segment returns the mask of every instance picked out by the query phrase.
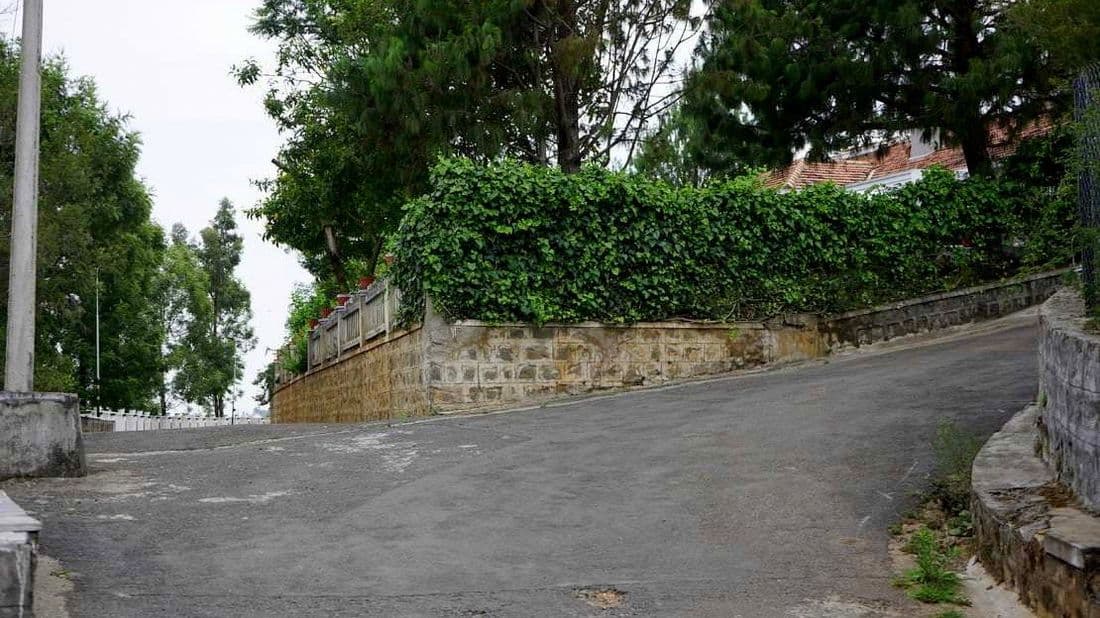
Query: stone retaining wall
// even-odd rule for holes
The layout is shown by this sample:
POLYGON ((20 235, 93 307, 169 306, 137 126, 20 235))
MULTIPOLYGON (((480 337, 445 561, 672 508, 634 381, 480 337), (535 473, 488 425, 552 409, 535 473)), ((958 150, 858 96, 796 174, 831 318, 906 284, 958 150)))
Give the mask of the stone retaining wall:
POLYGON ((974 461, 972 476, 972 508, 978 557, 990 575, 1019 594, 1020 599, 1040 615, 1064 618, 1100 618, 1100 519, 1077 507, 1073 495, 1055 480, 1054 473, 1036 454, 1040 408, 1032 405, 1012 419, 985 444, 974 461))
POLYGON ((873 308, 849 312, 830 317, 822 323, 821 330, 826 339, 826 344, 832 351, 880 342, 899 337, 1002 316, 1041 303, 1054 293, 1067 269, 1015 279, 1007 283, 995 283, 937 294, 873 308))
POLYGON ((1084 302, 1076 290, 1063 290, 1042 306, 1039 353, 1041 421, 1040 444, 1044 458, 1055 470, 1059 479, 1070 487, 1089 508, 1100 509, 1100 336, 1085 331, 1084 302))
POLYGON ((428 415, 430 411, 424 374, 424 355, 422 329, 416 328, 375 342, 340 360, 284 384, 275 394, 272 409, 272 423, 301 422, 333 423, 348 422, 363 422, 428 415))
POLYGON ((972 506, 978 555, 989 573, 1019 593, 1021 599, 1041 615, 1075 618, 1100 618, 1100 517, 1094 516, 1100 484, 1097 438, 1100 425, 1100 338, 1084 332, 1084 307, 1078 292, 1067 288, 1057 293, 1041 307, 1039 357, 1040 389, 1038 402, 1015 416, 985 444, 974 461, 972 473, 972 506))
POLYGON ((1063 270, 1013 281, 941 294, 819 320, 816 316, 795 316, 767 322, 707 323, 680 321, 618 325, 591 323, 560 325, 491 324, 475 321, 446 322, 429 309, 422 326, 411 332, 357 343, 345 357, 337 354, 310 372, 276 387, 272 422, 353 422, 537 403, 552 397, 616 388, 636 387, 820 357, 836 350, 1006 314, 1045 299, 1055 289, 1063 270))
POLYGON ((86 415, 81 415, 80 419, 81 429, 83 433, 90 433, 111 432, 115 431, 115 422, 113 421, 86 415))
POLYGON ((431 403, 437 409, 449 411, 483 406, 532 402, 553 396, 584 393, 596 390, 658 384, 671 380, 712 375, 739 369, 804 360, 826 354, 816 330, 803 324, 767 324, 755 323, 697 324, 686 322, 644 323, 622 326, 591 323, 537 327, 522 324, 492 325, 466 320, 453 324, 439 323, 430 326, 432 334, 428 352, 431 403))

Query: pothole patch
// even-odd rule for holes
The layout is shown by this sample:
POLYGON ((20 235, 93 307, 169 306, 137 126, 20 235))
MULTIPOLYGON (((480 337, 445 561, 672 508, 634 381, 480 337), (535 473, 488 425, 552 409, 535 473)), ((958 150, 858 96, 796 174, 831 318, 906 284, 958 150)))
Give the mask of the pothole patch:
POLYGON ((594 607, 601 609, 612 609, 620 607, 625 602, 626 592, 617 589, 613 587, 602 587, 598 588, 588 588, 578 589, 574 591, 574 597, 581 600, 594 607))

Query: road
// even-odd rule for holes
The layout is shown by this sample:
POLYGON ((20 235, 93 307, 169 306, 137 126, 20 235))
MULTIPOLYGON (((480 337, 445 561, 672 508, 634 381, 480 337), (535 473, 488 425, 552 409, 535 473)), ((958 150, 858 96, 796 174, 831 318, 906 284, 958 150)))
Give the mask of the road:
POLYGON ((45 522, 41 551, 61 563, 52 576, 72 581, 66 604, 71 616, 231 616, 560 615, 837 616, 908 616, 915 608, 893 587, 886 528, 912 503, 932 467, 931 439, 941 418, 987 437, 1036 394, 1034 315, 1009 318, 990 331, 886 352, 852 355, 821 363, 516 412, 388 425, 328 426, 265 426, 87 436, 91 474, 85 479, 8 482, 2 488, 45 522))

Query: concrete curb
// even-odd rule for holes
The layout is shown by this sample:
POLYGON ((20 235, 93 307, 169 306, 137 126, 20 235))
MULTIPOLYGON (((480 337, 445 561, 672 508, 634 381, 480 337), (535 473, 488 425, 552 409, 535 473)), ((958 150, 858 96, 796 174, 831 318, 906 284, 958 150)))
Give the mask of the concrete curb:
POLYGON ((1100 519, 1081 509, 1069 491, 1055 481, 1055 474, 1037 455, 1039 407, 1032 405, 1017 414, 985 444, 975 459, 972 471, 972 506, 979 559, 993 577, 1018 593, 1022 601, 1043 616, 1094 618, 1100 617, 1100 519))
POLYGON ((38 535, 41 528, 41 523, 30 517, 13 501, 4 492, 0 490, 0 618, 11 616, 33 616, 33 600, 34 576, 37 554, 38 535))

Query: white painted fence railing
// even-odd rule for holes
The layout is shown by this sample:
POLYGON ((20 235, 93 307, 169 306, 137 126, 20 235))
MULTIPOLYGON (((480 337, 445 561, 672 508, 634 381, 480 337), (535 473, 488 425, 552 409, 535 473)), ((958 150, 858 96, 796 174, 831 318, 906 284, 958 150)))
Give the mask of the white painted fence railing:
POLYGON ((145 412, 105 412, 97 416, 93 413, 81 414, 83 418, 104 421, 112 424, 114 432, 125 431, 162 430, 228 426, 233 425, 245 425, 268 424, 269 418, 249 417, 226 417, 218 418, 210 416, 189 415, 171 416, 151 415, 145 412))

